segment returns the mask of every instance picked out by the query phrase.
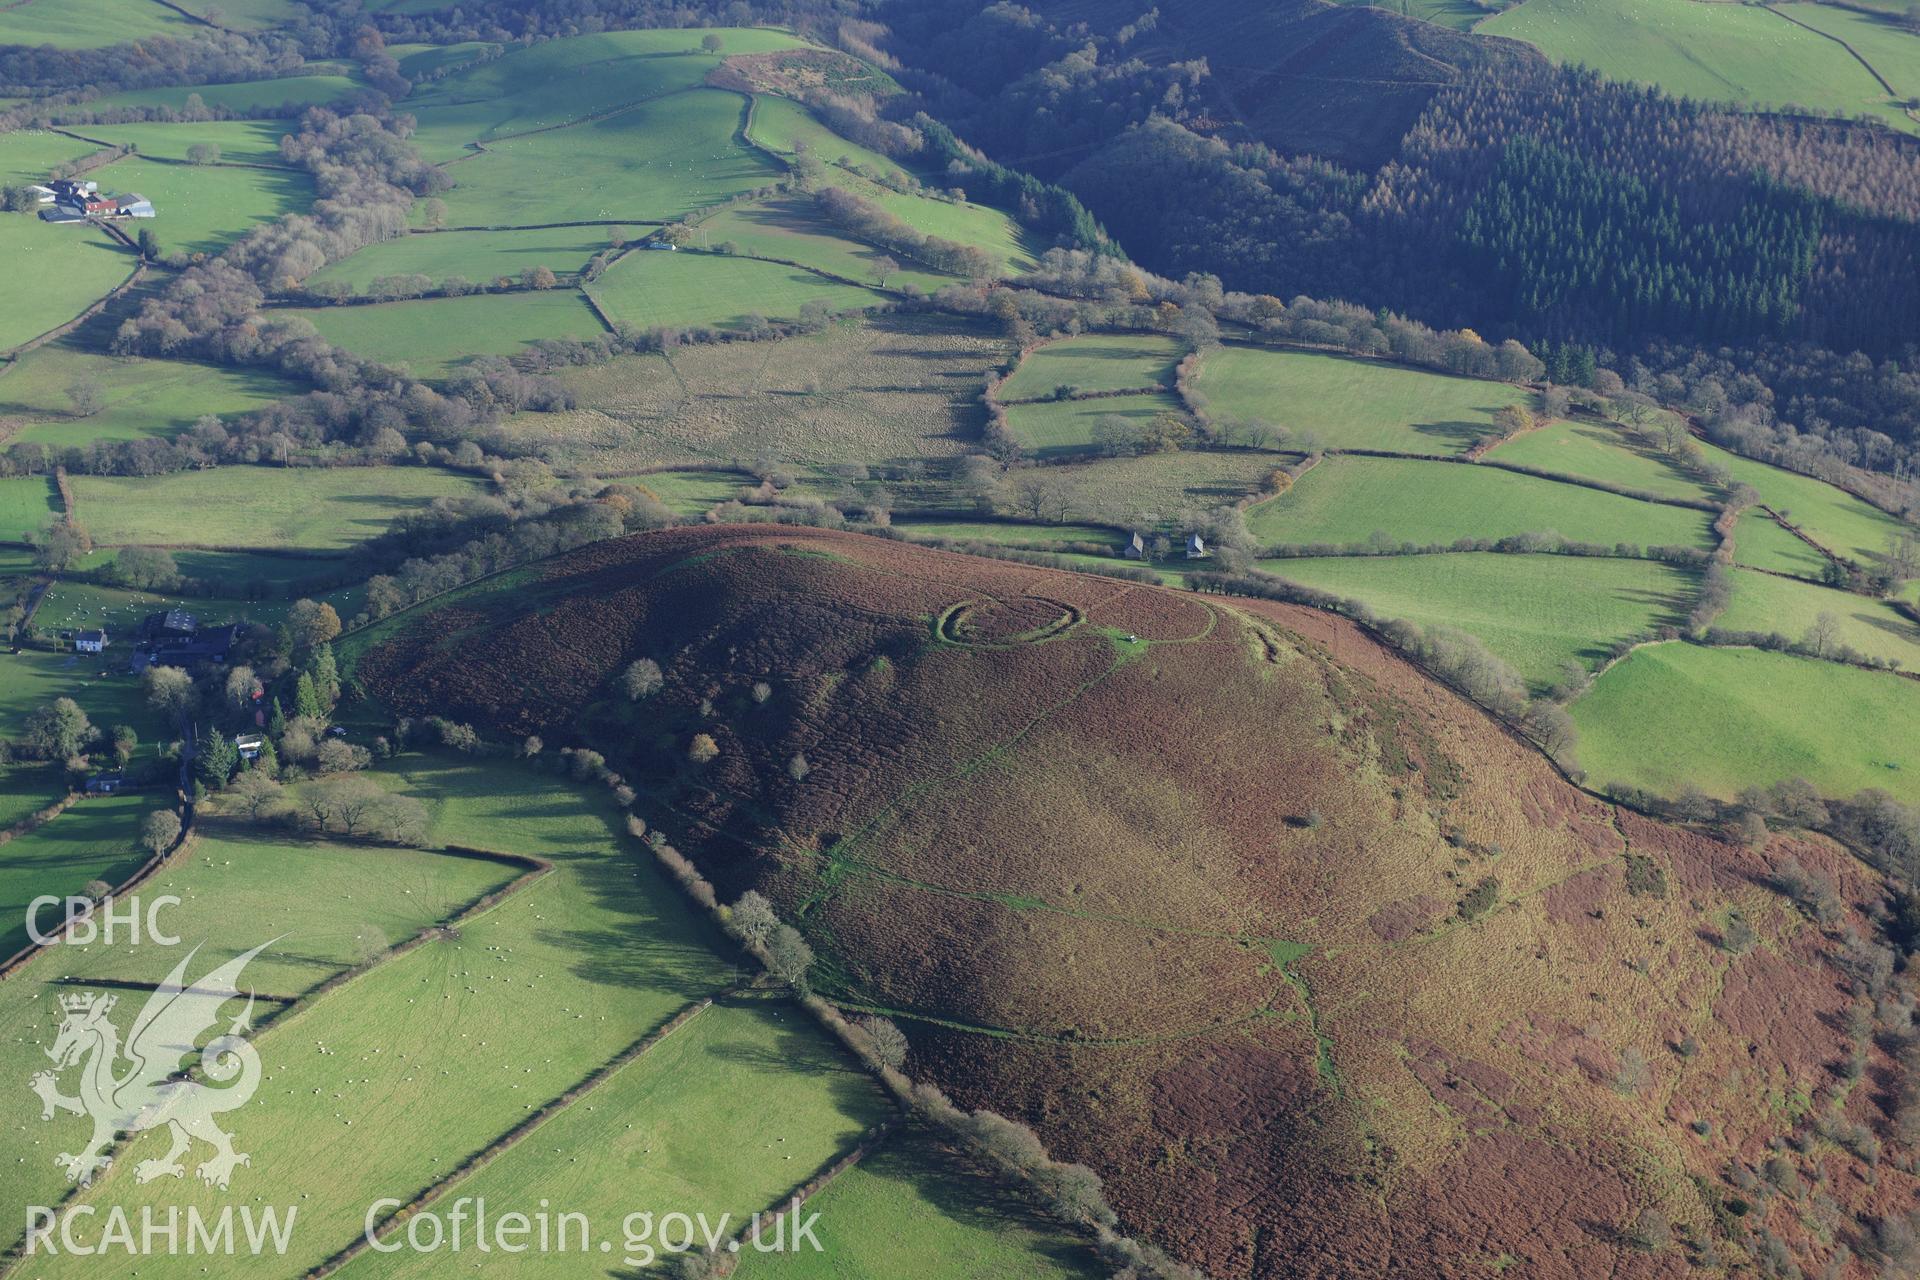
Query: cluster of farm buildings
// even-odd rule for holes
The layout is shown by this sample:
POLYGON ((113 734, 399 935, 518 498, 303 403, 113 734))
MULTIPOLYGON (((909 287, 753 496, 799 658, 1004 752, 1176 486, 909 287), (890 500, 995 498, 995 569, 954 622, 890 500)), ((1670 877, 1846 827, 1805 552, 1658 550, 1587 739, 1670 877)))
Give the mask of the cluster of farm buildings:
POLYGON ((103 195, 95 182, 75 179, 55 179, 44 185, 35 185, 29 188, 42 206, 38 214, 42 220, 57 223, 78 223, 92 218, 127 219, 156 217, 154 205, 139 194, 103 195))
MULTIPOLYGON (((136 674, 149 666, 176 666, 186 668, 223 661, 243 631, 243 624, 237 623, 204 629, 195 616, 180 609, 171 609, 145 617, 135 637, 135 651, 130 660, 130 667, 136 674)), ((77 652, 103 654, 111 641, 105 628, 81 630, 73 638, 77 652)))

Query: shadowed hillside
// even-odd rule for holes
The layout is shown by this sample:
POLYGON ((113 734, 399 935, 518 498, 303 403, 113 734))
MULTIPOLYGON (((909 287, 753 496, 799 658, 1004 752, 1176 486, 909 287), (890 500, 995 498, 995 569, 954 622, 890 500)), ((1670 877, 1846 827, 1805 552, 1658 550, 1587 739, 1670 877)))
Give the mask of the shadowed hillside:
POLYGON ((1901 1011, 1885 993, 1891 957, 1864 916, 1883 896, 1878 879, 1826 842, 1776 837, 1762 853, 1648 821, 1576 792, 1533 752, 1345 623, 1283 606, 1193 595, 819 531, 738 526, 675 530, 594 545, 390 627, 359 660, 357 677, 400 714, 439 714, 603 752, 643 793, 636 807, 694 857, 728 897, 758 886, 823 954, 818 987, 842 1005, 890 1011, 912 1037, 911 1074, 1035 1125, 1057 1156, 1096 1167, 1125 1223, 1215 1276, 1656 1276, 1776 1254, 1815 1272, 1842 1250, 1871 1255, 1879 1217, 1902 1212, 1916 1188, 1904 1146, 1871 1171, 1903 1081, 1873 1036, 1901 1011), (659 662, 665 687, 634 702, 619 677, 639 657, 659 662), (718 756, 691 761, 694 735, 711 735, 718 756))
MULTIPOLYGON (((1542 63, 1539 53, 1521 42, 1477 37, 1375 7, 1300 0, 1251 5, 1224 0, 1191 0, 1162 8, 1155 30, 1129 44, 1126 53, 1158 63, 1205 59, 1215 95, 1250 135, 1285 153, 1310 153, 1369 170, 1391 157, 1436 90, 1476 67, 1515 69, 1542 63)), ((1059 24, 1085 22, 1104 35, 1140 19, 1140 7, 1111 0, 1046 0, 1031 7, 1059 24)))

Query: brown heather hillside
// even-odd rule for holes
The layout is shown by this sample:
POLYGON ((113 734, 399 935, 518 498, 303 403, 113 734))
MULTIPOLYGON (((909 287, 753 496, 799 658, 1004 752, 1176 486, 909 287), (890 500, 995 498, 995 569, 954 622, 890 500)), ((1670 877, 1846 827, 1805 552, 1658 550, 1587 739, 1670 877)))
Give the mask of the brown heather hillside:
POLYGON ((890 1010, 912 1036, 912 1074, 1035 1125, 1057 1155, 1096 1166, 1125 1222, 1216 1277, 1665 1277, 1785 1252, 1809 1274, 1874 1274, 1868 1223, 1915 1203, 1908 1148, 1890 1144, 1876 1171, 1854 1154, 1886 1134, 1901 1075, 1861 1018, 1905 1002, 1906 977, 1870 976, 1881 884, 1834 845, 1777 836, 1763 854, 1649 821, 1586 797, 1483 715, 1338 620, 1283 606, 1194 595, 792 527, 672 530, 585 548, 492 595, 471 595, 394 634, 359 663, 367 687, 405 714, 436 713, 599 750, 644 788, 640 808, 732 895, 757 885, 802 926, 825 959, 819 986, 842 1004, 890 1010), (1823 924, 1769 886, 1789 856, 1838 892, 1823 924), (667 687, 637 709, 617 690, 617 673, 642 655, 662 664, 667 687), (1626 1237, 1648 1209, 1674 1223, 1674 1243, 1650 1253, 1626 1237), (686 760, 693 733, 711 733, 721 754, 704 767, 686 760), (1857 1082, 1843 1068, 1858 1045, 1866 1058, 1857 1082))

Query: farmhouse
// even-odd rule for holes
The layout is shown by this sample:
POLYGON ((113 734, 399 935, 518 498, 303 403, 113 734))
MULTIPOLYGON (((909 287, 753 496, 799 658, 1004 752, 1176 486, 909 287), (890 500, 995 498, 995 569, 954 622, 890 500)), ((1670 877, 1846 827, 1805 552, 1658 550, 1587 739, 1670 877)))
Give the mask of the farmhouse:
POLYGON ((1189 559, 1205 558, 1208 553, 1203 537, 1197 533, 1189 534, 1185 555, 1189 559))
POLYGON ((1146 559, 1146 548, 1142 534, 1138 532, 1132 532, 1122 554, 1127 558, 1134 559, 1146 559))
POLYGON ((107 647, 108 637, 104 629, 84 630, 76 635, 75 644, 76 650, 88 653, 101 653, 107 647))
POLYGON ((94 776, 87 781, 85 789, 88 794, 113 794, 124 785, 124 776, 119 773, 108 773, 94 776))
POLYGON ((43 188, 36 188, 36 194, 43 190, 49 194, 40 201, 49 206, 39 212, 43 220, 55 223, 72 223, 94 218, 120 219, 156 217, 155 210, 151 202, 141 195, 131 193, 115 196, 103 196, 94 182, 69 179, 55 179, 43 188))
POLYGON ((234 737, 233 742, 240 758, 245 761, 251 761, 257 759, 261 753, 264 743, 264 736, 256 734, 241 734, 234 737))

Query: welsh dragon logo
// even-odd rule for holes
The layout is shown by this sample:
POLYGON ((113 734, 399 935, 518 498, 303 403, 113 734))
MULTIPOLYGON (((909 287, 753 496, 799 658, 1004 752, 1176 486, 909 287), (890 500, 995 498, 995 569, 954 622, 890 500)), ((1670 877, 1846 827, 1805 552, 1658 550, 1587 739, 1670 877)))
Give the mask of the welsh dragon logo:
POLYGON ((223 1088, 186 1078, 182 1061, 195 1054, 197 1039, 217 1023, 221 1006, 240 995, 236 982, 247 964, 271 943, 266 943, 226 963, 189 987, 183 980, 198 948, 188 954, 150 996, 123 1043, 110 1017, 117 997, 91 992, 60 997, 63 1018, 54 1044, 47 1052, 57 1069, 36 1074, 29 1085, 43 1102, 43 1122, 63 1111, 92 1119, 92 1138, 78 1154, 64 1153, 54 1159, 71 1181, 86 1187, 111 1163, 106 1150, 116 1137, 166 1126, 171 1130, 171 1148, 163 1158, 142 1161, 136 1168, 136 1180, 143 1184, 164 1176, 184 1177, 182 1161, 196 1139, 213 1147, 213 1155, 197 1167, 198 1178, 225 1191, 236 1167, 250 1164, 215 1118, 242 1106, 254 1095, 261 1078, 261 1059, 244 1035, 251 1030, 253 995, 226 1031, 196 1050, 203 1074, 223 1088), (59 1093, 58 1075, 75 1066, 81 1069, 77 1097, 59 1093))

